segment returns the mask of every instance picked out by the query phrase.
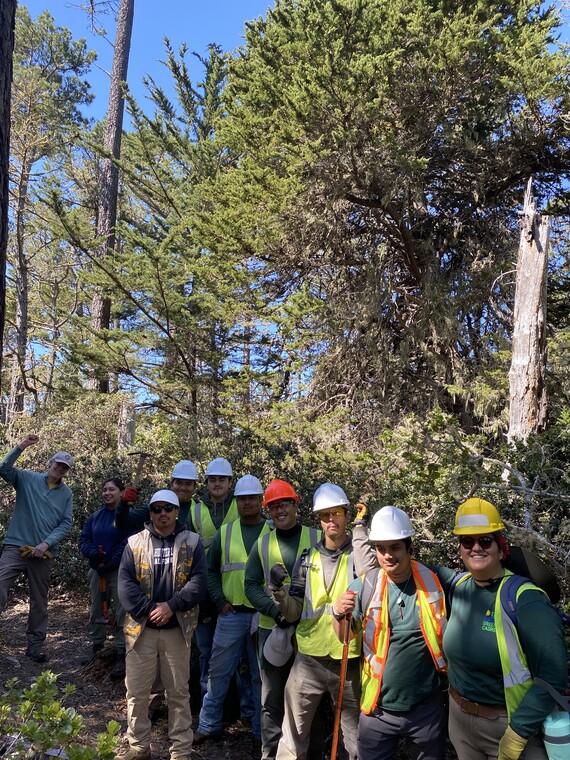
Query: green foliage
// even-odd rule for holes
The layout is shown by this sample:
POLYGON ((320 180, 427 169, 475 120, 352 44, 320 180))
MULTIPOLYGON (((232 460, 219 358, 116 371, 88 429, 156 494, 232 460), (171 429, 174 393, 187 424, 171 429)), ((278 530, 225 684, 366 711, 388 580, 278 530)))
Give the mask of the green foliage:
MULTIPOLYGON (((8 689, 0 698, 0 751, 3 757, 15 758, 42 758, 47 750, 56 748, 64 751, 69 760, 111 760, 114 756, 120 725, 115 721, 110 721, 104 734, 98 734, 96 748, 83 746, 74 742, 80 735, 83 725, 83 717, 72 708, 64 708, 58 697, 57 676, 50 671, 45 671, 28 687, 22 686, 18 679, 11 679, 7 684, 8 689)), ((74 692, 75 687, 69 684, 64 691, 63 700, 74 692)))

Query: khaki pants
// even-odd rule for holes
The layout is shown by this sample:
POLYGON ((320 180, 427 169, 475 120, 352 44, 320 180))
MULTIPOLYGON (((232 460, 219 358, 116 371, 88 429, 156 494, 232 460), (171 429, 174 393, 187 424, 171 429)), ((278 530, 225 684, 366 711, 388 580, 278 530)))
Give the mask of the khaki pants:
POLYGON ((46 638, 48 621, 48 595, 50 576, 54 559, 24 558, 20 555, 19 547, 12 545, 5 545, 0 560, 0 615, 6 604, 9 591, 21 572, 25 574, 28 581, 30 600, 30 604, 27 629, 27 644, 30 652, 38 652, 46 638))
MULTIPOLYGON (((462 712, 459 706, 454 700, 450 698, 449 711, 449 736, 457 754, 459 760, 497 760, 499 742, 507 727, 508 721, 506 717, 498 717, 494 719, 479 717, 462 712)), ((521 755, 519 760, 548 760, 542 740, 538 737, 532 737, 521 755)))
POLYGON ((172 629, 155 629, 145 628, 135 643, 134 648, 127 652, 126 660, 127 718, 128 723, 127 734, 130 747, 137 752, 144 752, 150 748, 151 734, 151 722, 148 715, 150 693, 156 675, 158 662, 168 702, 168 731, 171 759, 176 760, 189 757, 193 739, 188 685, 189 677, 189 650, 181 630, 177 627, 172 629))

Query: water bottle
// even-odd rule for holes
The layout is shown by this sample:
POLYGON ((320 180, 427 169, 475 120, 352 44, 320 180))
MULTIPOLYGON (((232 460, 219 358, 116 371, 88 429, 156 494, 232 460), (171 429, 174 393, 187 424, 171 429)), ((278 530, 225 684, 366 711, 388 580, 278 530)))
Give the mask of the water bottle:
POLYGON ((549 760, 570 760, 570 715, 564 711, 554 711, 543 721, 543 738, 546 750, 549 760))

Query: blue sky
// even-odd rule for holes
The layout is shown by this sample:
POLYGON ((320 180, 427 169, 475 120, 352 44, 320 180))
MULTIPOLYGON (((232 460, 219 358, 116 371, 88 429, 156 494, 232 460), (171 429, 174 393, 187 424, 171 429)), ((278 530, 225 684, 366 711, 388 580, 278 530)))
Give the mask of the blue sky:
MULTIPOLYGON (((202 2, 195 0, 135 0, 135 10, 128 79, 130 89, 140 103, 144 96, 144 89, 141 84, 142 75, 149 74, 165 87, 169 81, 169 73, 158 61, 165 58, 163 38, 168 36, 176 51, 184 41, 189 50, 204 54, 210 42, 219 44, 225 51, 230 51, 242 44, 245 21, 264 15, 273 0, 209 0, 202 2)), ((89 78, 96 100, 89 110, 89 115, 98 119, 103 118, 106 110, 108 94, 108 76, 103 71, 110 71, 112 58, 112 47, 107 40, 90 32, 87 14, 77 7, 82 0, 74 0, 74 4, 61 0, 29 0, 19 3, 27 7, 32 17, 36 18, 43 10, 48 10, 54 18, 57 25, 69 28, 75 38, 86 37, 89 48, 97 51, 98 59, 89 78)), ((114 41, 115 27, 114 19, 108 15, 101 18, 110 40, 114 41)), ((196 81, 202 73, 197 62, 192 73, 196 81)))

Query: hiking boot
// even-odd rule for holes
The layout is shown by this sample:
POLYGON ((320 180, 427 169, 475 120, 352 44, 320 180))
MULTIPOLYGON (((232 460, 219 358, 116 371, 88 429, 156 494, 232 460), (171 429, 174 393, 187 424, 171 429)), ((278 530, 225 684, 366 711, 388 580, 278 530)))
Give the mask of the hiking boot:
POLYGON ((151 760, 151 752, 149 748, 140 752, 130 748, 123 754, 115 755, 115 760, 151 760))
POLYGON ((118 655, 118 657, 113 669, 111 670, 110 675, 110 680, 117 680, 125 678, 126 673, 125 654, 123 653, 118 655))
POLYGON ((43 663, 48 661, 48 657, 45 653, 38 650, 32 650, 28 647, 26 651, 26 656, 30 658, 33 662, 38 663, 43 663))
POLYGON ((222 733, 205 734, 198 731, 194 733, 193 743, 193 747, 199 746, 203 744, 208 741, 216 742, 222 740, 222 733))

